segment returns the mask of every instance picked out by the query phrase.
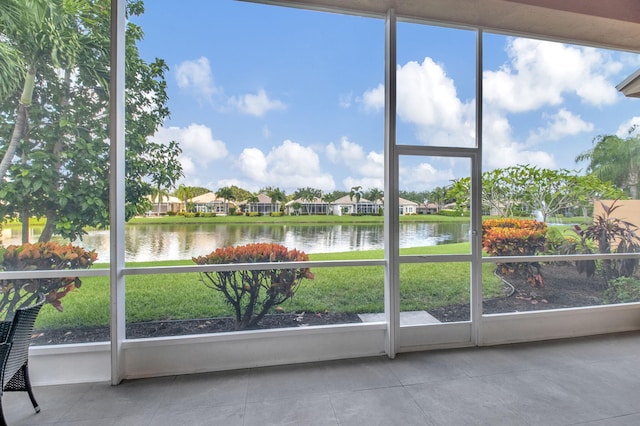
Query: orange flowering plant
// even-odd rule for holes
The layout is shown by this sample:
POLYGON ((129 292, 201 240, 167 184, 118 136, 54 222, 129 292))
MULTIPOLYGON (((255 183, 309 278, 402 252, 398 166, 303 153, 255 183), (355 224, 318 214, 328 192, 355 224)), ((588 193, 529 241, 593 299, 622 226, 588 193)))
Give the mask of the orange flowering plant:
MULTIPOLYGON (((74 269, 87 269, 97 260, 97 253, 70 244, 64 245, 53 242, 39 242, 34 244, 10 245, 5 249, 2 264, 3 271, 59 270, 74 269)), ((17 279, 8 279, 0 280, 0 317, 4 318, 12 315, 16 309, 34 302, 40 293, 44 294, 47 302, 60 311, 64 310, 60 301, 67 293, 80 287, 82 281, 77 277, 66 277, 64 278, 17 279)))
MULTIPOLYGON (((275 306, 280 304, 293 297, 302 279, 315 279, 309 268, 282 268, 274 265, 258 270, 242 270, 205 272, 201 273, 201 280, 206 286, 223 294, 226 300, 232 307, 235 313, 236 329, 242 329, 255 328, 263 317, 275 306)), ((208 255, 191 258, 198 265, 241 263, 269 263, 303 261, 307 261, 308 257, 304 252, 294 249, 290 250, 280 244, 266 243, 255 243, 242 246, 219 248, 208 255)))

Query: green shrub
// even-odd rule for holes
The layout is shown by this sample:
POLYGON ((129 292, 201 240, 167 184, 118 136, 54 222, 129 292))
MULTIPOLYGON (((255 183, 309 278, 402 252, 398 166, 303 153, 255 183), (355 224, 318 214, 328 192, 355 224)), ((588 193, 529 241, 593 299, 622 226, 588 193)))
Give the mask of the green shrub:
MULTIPOLYGON (((281 269, 274 265, 270 269, 258 270, 244 270, 209 272, 201 272, 201 280, 207 287, 220 292, 224 295, 227 303, 231 305, 235 313, 236 326, 238 330, 256 327, 264 316, 275 306, 280 304, 293 297, 302 279, 314 279, 314 275, 306 268, 281 269)), ((308 257, 305 253, 294 249, 290 250, 280 244, 266 243, 256 243, 242 246, 221 248, 214 251, 206 256, 202 256, 192 259, 197 264, 201 265, 214 264, 276 262, 307 261, 308 257)))
POLYGON ((262 213, 258 212, 251 212, 247 213, 247 216, 252 217, 257 217, 262 216, 262 213))
POLYGON ((565 244, 568 237, 564 234, 563 230, 558 227, 548 227, 546 235, 546 239, 544 249, 544 254, 552 255, 556 255, 562 253, 562 248, 565 244))
POLYGON ((174 211, 168 211, 167 214, 167 216, 176 216, 178 213, 174 211))
POLYGON ((471 212, 467 211, 463 211, 447 209, 441 209, 440 211, 436 213, 437 215, 449 217, 469 217, 471 212))
POLYGON ((285 214, 284 213, 280 211, 281 212, 271 212, 270 215, 272 217, 281 217, 285 214))
POLYGON ((640 280, 633 277, 619 277, 609 282, 609 287, 605 290, 604 295, 605 303, 611 304, 622 303, 627 303, 640 301, 640 280))

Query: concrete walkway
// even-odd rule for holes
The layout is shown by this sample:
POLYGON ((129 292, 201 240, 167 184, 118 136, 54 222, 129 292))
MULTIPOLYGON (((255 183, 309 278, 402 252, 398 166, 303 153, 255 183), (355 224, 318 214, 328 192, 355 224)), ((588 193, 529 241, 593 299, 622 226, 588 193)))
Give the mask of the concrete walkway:
POLYGON ((2 399, 9 425, 222 425, 226 426, 307 425, 395 425, 640 425, 640 333, 626 333, 588 338, 483 348, 474 348, 403 354, 392 360, 381 357, 160 378, 127 381, 115 387, 102 383, 36 387, 35 392, 42 408, 41 414, 34 414, 25 393, 6 393, 2 399))

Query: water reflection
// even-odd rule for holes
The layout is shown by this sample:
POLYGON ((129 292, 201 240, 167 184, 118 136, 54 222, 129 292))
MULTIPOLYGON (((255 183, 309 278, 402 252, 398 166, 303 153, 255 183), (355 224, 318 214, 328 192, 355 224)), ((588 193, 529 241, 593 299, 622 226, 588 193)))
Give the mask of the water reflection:
MULTIPOLYGON (((209 253, 215 249, 221 247, 259 242, 271 242, 278 243, 310 253, 324 253, 382 249, 384 244, 382 224, 370 225, 331 225, 209 224, 141 224, 127 226, 125 233, 126 261, 147 261, 185 259, 209 253)), ((469 225, 457 223, 400 223, 400 248, 426 246, 469 241, 469 225)), ((89 249, 95 249, 98 253, 100 262, 109 262, 109 231, 92 231, 84 237, 82 242, 74 243, 89 249)), ((20 244, 20 229, 3 229, 2 245, 20 244)), ((31 241, 36 241, 40 231, 36 227, 31 241)))

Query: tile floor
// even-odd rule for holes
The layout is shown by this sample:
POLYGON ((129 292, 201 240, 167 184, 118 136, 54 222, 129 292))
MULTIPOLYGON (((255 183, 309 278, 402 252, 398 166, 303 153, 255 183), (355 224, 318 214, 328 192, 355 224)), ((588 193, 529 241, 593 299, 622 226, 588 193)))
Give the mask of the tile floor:
POLYGON ((381 357, 126 381, 115 387, 105 383, 46 386, 34 388, 42 409, 37 415, 33 411, 25 393, 6 393, 2 398, 8 425, 222 425, 227 426, 306 425, 397 425, 640 425, 640 332, 596 337, 492 347, 401 354, 394 360, 381 357))

